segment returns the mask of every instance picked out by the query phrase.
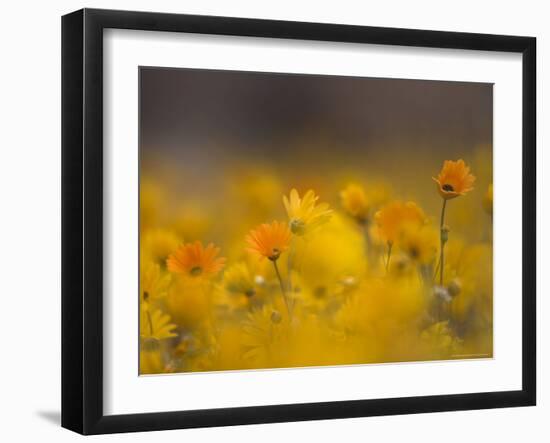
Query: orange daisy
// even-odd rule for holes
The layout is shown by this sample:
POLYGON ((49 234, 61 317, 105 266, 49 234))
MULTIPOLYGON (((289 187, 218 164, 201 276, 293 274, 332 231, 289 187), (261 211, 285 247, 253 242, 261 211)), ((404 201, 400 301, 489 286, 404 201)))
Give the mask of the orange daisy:
POLYGON ((177 250, 168 257, 167 262, 167 267, 170 272, 181 274, 191 277, 212 276, 218 273, 224 266, 226 259, 222 257, 217 257, 221 249, 216 247, 210 242, 205 249, 200 241, 195 242, 181 245, 177 250))
POLYGON ((265 257, 272 261, 276 261, 279 257, 281 253, 287 250, 289 246, 291 238, 291 232, 287 224, 275 221, 270 224, 265 223, 259 226, 258 228, 251 230, 246 239, 249 246, 248 250, 262 257, 265 257))
POLYGON ((381 238, 385 240, 388 244, 392 244, 397 241, 405 229, 412 227, 420 228, 426 222, 426 216, 420 207, 413 202, 408 202, 394 201, 385 206, 375 214, 375 218, 378 228, 378 232, 381 238))
POLYGON ((457 161, 446 160, 437 178, 433 177, 433 180, 437 183, 437 187, 440 194, 444 199, 451 199, 465 194, 473 189, 473 184, 475 180, 475 176, 470 173, 470 167, 466 166, 465 162, 461 158, 457 161))

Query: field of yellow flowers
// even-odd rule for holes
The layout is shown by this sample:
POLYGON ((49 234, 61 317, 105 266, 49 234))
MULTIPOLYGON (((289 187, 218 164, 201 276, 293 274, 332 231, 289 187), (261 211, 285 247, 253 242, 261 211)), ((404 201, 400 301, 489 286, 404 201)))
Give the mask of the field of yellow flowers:
POLYGON ((414 185, 405 192, 396 191, 390 180, 371 180, 367 177, 328 176, 315 179, 317 187, 288 182, 271 170, 251 167, 236 171, 223 190, 209 194, 208 205, 190 201, 170 189, 170 179, 153 174, 142 175, 140 194, 140 374, 359 364, 492 357, 492 171, 490 157, 474 154, 468 161, 439 159, 437 169, 417 168, 414 185))

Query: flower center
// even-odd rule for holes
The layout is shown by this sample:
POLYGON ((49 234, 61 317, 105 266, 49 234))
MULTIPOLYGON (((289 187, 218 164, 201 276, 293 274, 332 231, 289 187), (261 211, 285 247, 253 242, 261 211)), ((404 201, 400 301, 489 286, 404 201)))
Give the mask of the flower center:
POLYGON ((303 235, 305 231, 305 223, 301 219, 295 218, 297 219, 292 219, 289 224, 290 224, 290 228, 292 232, 293 233, 299 235, 303 235))
POLYGON ((147 301, 149 297, 149 293, 146 291, 144 291, 143 296, 144 301, 147 301))
POLYGON ((272 261, 274 261, 278 259, 281 253, 281 252, 278 248, 274 248, 272 249, 272 253, 268 258, 272 261))
POLYGON ((443 190, 447 192, 452 192, 454 191, 454 187, 452 185, 448 184, 444 184, 442 187, 443 190))
POLYGON ((191 268, 190 273, 193 276, 197 276, 201 274, 202 272, 202 268, 199 266, 193 266, 195 267, 191 268))
POLYGON ((321 299, 325 298, 327 294, 327 288, 323 286, 319 286, 317 287, 316 287, 313 293, 316 298, 321 299))
POLYGON ((280 323, 282 321, 282 317, 280 313, 277 311, 272 311, 270 318, 273 323, 276 324, 280 323))

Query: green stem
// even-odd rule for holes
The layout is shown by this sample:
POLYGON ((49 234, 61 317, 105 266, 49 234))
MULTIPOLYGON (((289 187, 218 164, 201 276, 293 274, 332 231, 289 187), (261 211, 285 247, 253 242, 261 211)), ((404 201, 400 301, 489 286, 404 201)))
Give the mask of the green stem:
POLYGON ((370 224, 368 220, 367 219, 364 223, 364 228, 363 226, 364 231, 365 245, 365 251, 368 264, 370 265, 372 261, 372 253, 373 255, 372 246, 372 241, 369 230, 370 226, 370 224))
POLYGON ((290 250, 288 254, 287 264, 288 282, 288 288, 290 293, 293 293, 292 274, 293 267, 294 265, 294 261, 296 254, 296 246, 295 242, 296 242, 295 236, 292 236, 290 246, 290 250))
POLYGON ((149 325, 149 326, 151 337, 153 337, 153 327, 152 318, 149 309, 147 309, 146 314, 147 312, 147 317, 149 325))
POLYGON ((389 269, 389 266, 391 257, 393 242, 389 242, 387 243, 388 247, 387 254, 386 267, 385 265, 386 273, 387 273, 389 269))
POLYGON ((213 331, 216 332, 215 326, 214 315, 214 307, 212 301, 211 292, 209 286, 207 289, 207 285, 208 284, 203 281, 200 282, 200 287, 207 304, 208 316, 208 320, 213 331))
POLYGON ((433 270, 432 277, 432 283, 435 282, 436 277, 439 272, 440 264, 440 258, 439 256, 437 264, 434 271, 433 270))
POLYGON ((279 280, 280 286, 285 304, 289 318, 291 318, 291 312, 286 292, 282 278, 277 265, 277 260, 273 260, 273 263, 278 280, 279 280))
POLYGON ((445 239, 443 231, 444 227, 445 213, 447 200, 443 198, 443 203, 441 212, 440 225, 440 286, 443 286, 444 268, 444 248, 446 241, 446 237, 445 239))

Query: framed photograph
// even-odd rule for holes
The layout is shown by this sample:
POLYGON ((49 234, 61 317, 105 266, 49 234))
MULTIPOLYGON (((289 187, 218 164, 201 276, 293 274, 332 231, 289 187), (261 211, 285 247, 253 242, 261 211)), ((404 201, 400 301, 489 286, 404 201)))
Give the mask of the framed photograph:
POLYGON ((536 397, 536 253, 535 38, 233 18, 84 9, 62 17, 62 158, 63 162, 62 426, 83 434, 93 434, 535 405, 536 397))

